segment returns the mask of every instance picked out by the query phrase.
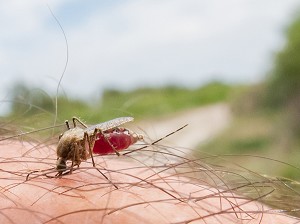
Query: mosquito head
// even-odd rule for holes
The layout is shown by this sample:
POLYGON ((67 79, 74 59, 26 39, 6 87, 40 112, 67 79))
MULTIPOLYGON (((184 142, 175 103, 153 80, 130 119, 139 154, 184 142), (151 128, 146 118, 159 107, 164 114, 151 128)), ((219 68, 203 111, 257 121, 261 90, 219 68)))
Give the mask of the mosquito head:
POLYGON ((57 159, 56 165, 56 169, 59 170, 65 170, 67 168, 66 161, 66 160, 60 157, 60 158, 57 159))

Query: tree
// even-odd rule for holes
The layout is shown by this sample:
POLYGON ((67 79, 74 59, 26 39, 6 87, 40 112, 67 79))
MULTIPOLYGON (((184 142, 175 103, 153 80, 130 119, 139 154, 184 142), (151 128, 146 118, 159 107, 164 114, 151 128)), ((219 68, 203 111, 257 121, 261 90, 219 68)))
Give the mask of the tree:
POLYGON ((287 31, 287 42, 285 46, 282 51, 277 54, 275 60, 275 65, 271 73, 268 85, 267 94, 267 99, 269 103, 273 106, 285 106, 295 101, 299 100, 300 94, 300 15, 291 25, 287 31))
POLYGON ((300 16, 298 16, 290 26, 287 31, 287 41, 285 46, 276 56, 275 60, 275 64, 268 81, 267 82, 266 97, 268 106, 279 109, 286 114, 286 128, 290 130, 294 133, 300 134, 300 16))

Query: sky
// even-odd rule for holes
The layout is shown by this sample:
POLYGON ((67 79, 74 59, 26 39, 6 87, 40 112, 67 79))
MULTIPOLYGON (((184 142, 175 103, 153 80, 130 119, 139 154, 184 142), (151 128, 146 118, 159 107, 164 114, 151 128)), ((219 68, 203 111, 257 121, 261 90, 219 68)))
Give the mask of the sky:
POLYGON ((117 0, 113 1, 93 0, 82 1, 78 0, 0 0, 0 26, 1 30, 0 41, 0 100, 8 99, 10 91, 16 81, 35 86, 51 94, 55 93, 68 58, 67 68, 61 81, 60 92, 76 98, 91 99, 97 98, 106 87, 125 90, 148 86, 180 85, 194 87, 216 80, 232 83, 254 83, 263 79, 271 68, 275 53, 283 47, 285 42, 285 30, 294 17, 296 9, 300 7, 300 0, 150 0, 117 0), (62 27, 67 39, 67 44, 62 31, 56 20, 57 19, 62 27))

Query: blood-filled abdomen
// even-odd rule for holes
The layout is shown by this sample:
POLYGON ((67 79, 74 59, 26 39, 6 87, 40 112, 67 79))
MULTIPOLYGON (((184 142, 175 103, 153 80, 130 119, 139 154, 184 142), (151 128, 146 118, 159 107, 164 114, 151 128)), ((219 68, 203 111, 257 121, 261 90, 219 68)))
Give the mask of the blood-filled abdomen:
POLYGON ((132 134, 127 130, 126 129, 122 131, 115 131, 107 133, 102 134, 98 134, 97 139, 95 142, 94 148, 93 149, 93 153, 102 155, 114 153, 116 149, 118 151, 126 149, 131 145, 138 141, 138 137, 134 134, 132 134))

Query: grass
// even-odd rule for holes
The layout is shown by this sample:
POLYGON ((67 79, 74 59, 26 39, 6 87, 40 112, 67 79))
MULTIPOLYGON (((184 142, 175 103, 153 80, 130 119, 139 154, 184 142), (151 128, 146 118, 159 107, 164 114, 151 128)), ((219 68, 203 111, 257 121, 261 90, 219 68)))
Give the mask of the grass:
POLYGON ((295 167, 300 167, 299 157, 300 158, 300 137, 296 130, 295 126, 299 123, 297 119, 300 116, 292 116, 295 111, 285 107, 280 108, 276 107, 266 106, 265 98, 265 85, 263 83, 257 85, 244 88, 239 91, 230 102, 234 116, 230 127, 218 136, 206 144, 198 147, 200 151, 208 152, 214 154, 226 156, 231 159, 232 162, 236 162, 256 172, 273 176, 280 176, 300 180, 300 169, 295 167), (235 155, 230 157, 227 155, 235 155))
MULTIPOLYGON (((236 87, 231 86, 217 82, 213 82, 199 88, 191 89, 176 86, 172 86, 161 88, 142 88, 131 91, 124 92, 111 89, 104 91, 102 98, 94 100, 92 104, 77 99, 72 99, 62 96, 58 96, 58 121, 63 121, 74 116, 80 117, 88 123, 97 123, 117 117, 124 116, 132 116, 138 119, 161 116, 182 110, 212 103, 221 102, 228 100, 231 94, 236 87)), ((28 124, 35 126, 39 124, 51 123, 54 119, 55 109, 54 97, 46 94, 41 91, 40 92, 24 86, 18 86, 16 92, 10 95, 14 95, 12 111, 5 119, 9 118, 11 119, 22 118, 21 123, 28 124), (20 102, 20 98, 24 99, 20 102), (40 114, 44 115, 40 118, 40 114), (34 124, 31 120, 35 120, 34 124)))
MULTIPOLYGON (((175 86, 171 86, 160 88, 142 88, 125 92, 112 89, 105 90, 102 97, 93 101, 93 104, 82 100, 69 98, 66 96, 58 96, 58 111, 57 124, 63 124, 64 120, 69 120, 74 116, 78 117, 87 124, 94 124, 109 120, 117 117, 126 116, 132 116, 137 119, 153 118, 163 116, 186 109, 214 103, 228 101, 233 93, 240 87, 232 86, 217 82, 214 82, 200 87, 192 89, 175 86)), ((17 83, 12 90, 14 91, 8 95, 12 96, 12 110, 10 114, 0 120, 0 129, 6 130, 7 125, 11 125, 12 132, 4 131, 5 135, 12 135, 16 133, 29 131, 36 129, 52 126, 55 119, 55 97, 49 95, 41 89, 25 86, 21 83, 17 83)), ((64 131, 64 128, 49 131, 45 131, 33 136, 37 139, 42 136, 46 137, 58 134, 64 131)))
POLYGON ((171 86, 164 88, 147 88, 139 89, 129 92, 121 92, 114 90, 109 90, 104 93, 101 109, 104 115, 108 115, 113 113, 120 114, 128 113, 128 114, 138 118, 153 117, 161 116, 181 110, 217 102, 226 101, 229 97, 232 87, 219 83, 211 83, 205 86, 193 89, 171 86))
POLYGON ((300 167, 299 159, 300 157, 300 141, 288 131, 289 129, 285 126, 283 122, 285 115, 279 111, 253 111, 250 113, 240 114, 235 116, 230 126, 225 131, 209 142, 198 147, 199 151, 197 152, 207 152, 213 154, 226 156, 230 160, 259 173, 266 174, 273 176, 280 176, 300 180, 300 170, 294 167, 300 167), (277 162, 282 161, 283 163, 277 162))

